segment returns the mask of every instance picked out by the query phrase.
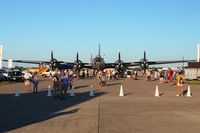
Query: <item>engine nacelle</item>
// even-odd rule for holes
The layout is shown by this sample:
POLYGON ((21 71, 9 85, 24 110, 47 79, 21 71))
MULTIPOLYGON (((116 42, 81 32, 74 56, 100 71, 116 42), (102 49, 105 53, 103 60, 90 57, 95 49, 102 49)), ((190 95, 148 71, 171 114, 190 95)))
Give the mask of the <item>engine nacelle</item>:
POLYGON ((58 61, 54 58, 53 58, 50 63, 49 66, 52 68, 54 68, 59 65, 58 61))
POLYGON ((141 62, 140 67, 144 69, 144 68, 148 68, 149 66, 147 58, 146 60, 143 59, 139 62, 141 62))
POLYGON ((122 60, 117 60, 115 63, 115 69, 118 70, 122 70, 124 68, 124 64, 122 60))
POLYGON ((92 64, 92 68, 98 70, 103 70, 105 68, 105 64, 104 59, 100 57, 97 57, 93 59, 92 64))
POLYGON ((81 69, 83 65, 82 66, 82 61, 78 60, 74 61, 74 69, 76 70, 80 70, 81 69))

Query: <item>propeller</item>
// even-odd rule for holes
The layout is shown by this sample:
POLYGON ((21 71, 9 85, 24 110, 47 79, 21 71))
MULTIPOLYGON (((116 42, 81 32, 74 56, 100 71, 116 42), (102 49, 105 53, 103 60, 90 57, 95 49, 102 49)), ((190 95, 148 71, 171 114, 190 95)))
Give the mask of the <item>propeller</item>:
POLYGON ((51 52, 51 60, 53 60, 54 59, 53 52, 52 50, 51 52))
POLYGON ((80 70, 81 69, 83 65, 82 66, 82 62, 83 61, 79 60, 79 56, 78 51, 76 55, 76 60, 74 62, 74 69, 76 70, 80 70))
POLYGON ((54 57, 53 51, 51 51, 51 55, 50 64, 49 65, 51 69, 55 68, 59 63, 54 57))
POLYGON ((146 70, 147 70, 149 66, 149 62, 146 58, 146 51, 144 51, 144 58, 140 60, 140 66, 144 71, 145 75, 146 74, 146 70))
POLYGON ((115 63, 115 69, 120 71, 121 70, 124 68, 124 63, 121 59, 121 55, 119 51, 118 59, 115 63))

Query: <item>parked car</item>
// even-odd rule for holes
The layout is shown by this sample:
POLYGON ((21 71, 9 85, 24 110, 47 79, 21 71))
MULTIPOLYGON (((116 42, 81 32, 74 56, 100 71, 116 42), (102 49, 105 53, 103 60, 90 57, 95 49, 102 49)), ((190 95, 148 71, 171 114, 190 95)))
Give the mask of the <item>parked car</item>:
POLYGON ((24 81, 23 78, 24 80, 23 75, 24 74, 20 71, 3 71, 3 75, 5 76, 5 80, 10 81, 24 81))
POLYGON ((0 72, 0 81, 5 81, 6 79, 6 77, 2 74, 4 73, 0 72))
POLYGON ((11 74, 11 80, 14 81, 22 81, 20 82, 24 81, 24 74, 20 71, 12 71, 11 74))
POLYGON ((50 77, 52 74, 53 76, 55 72, 50 70, 49 68, 47 71, 42 73, 42 75, 41 73, 42 77, 50 77))
POLYGON ((10 81, 11 79, 11 75, 12 75, 11 71, 2 71, 2 73, 5 77, 6 82, 7 81, 10 81))

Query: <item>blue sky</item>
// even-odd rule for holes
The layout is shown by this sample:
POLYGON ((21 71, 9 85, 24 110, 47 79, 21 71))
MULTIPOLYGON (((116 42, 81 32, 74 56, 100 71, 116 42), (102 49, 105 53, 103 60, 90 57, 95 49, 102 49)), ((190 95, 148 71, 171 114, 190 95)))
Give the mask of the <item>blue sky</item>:
POLYGON ((137 61, 142 58, 144 49, 147 51, 148 60, 176 60, 182 59, 183 55, 187 59, 196 59, 196 46, 200 41, 200 12, 199 8, 200 2, 199 0, 0 0, 0 44, 4 44, 3 58, 39 60, 49 60, 50 56, 50 51, 54 49, 55 57, 58 59, 66 61, 74 61, 76 52, 79 52, 81 59, 85 62, 89 62, 91 54, 96 55, 98 51, 98 44, 101 44, 102 50, 102 54, 105 54, 105 59, 108 63, 117 60, 119 50, 124 61, 137 61))

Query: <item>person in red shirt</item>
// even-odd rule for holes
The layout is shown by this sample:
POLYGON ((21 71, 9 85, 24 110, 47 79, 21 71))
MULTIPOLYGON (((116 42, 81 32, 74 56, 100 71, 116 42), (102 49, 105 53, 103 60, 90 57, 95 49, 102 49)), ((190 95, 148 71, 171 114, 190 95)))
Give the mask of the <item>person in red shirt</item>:
POLYGON ((169 81, 170 85, 173 85, 173 70, 170 70, 168 74, 169 78, 169 81))

